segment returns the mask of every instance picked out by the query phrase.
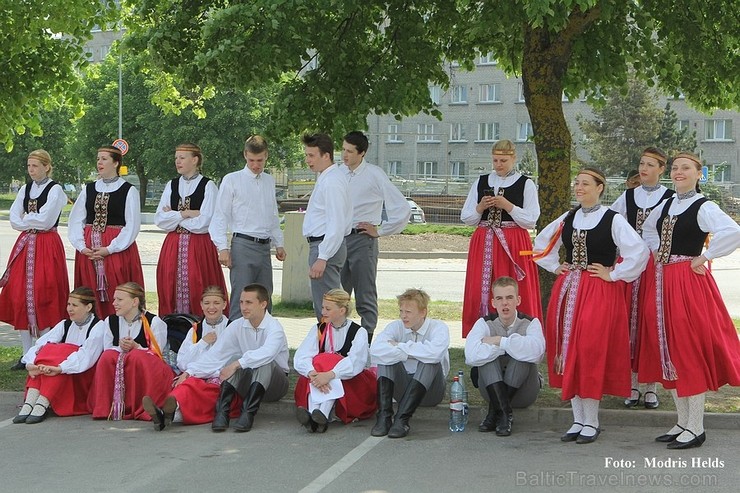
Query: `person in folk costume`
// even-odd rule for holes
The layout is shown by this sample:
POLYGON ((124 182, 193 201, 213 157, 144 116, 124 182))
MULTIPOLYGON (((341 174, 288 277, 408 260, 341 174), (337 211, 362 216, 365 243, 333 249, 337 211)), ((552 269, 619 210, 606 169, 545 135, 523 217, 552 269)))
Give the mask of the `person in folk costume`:
MULTIPOLYGON (((57 230, 60 214, 68 199, 61 186, 50 178, 52 171, 51 157, 44 149, 31 151, 27 159, 27 170, 31 180, 21 187, 10 209, 10 222, 13 229, 21 232, 9 257, 7 268, 0 281, 0 320, 20 331, 23 353, 28 352, 33 345, 33 339, 43 335, 47 330, 65 317, 66 296, 69 290, 65 251, 57 230)), ((26 367, 20 359, 11 369, 22 370, 26 367)))
POLYGON ((296 414, 298 420, 309 432, 324 433, 334 410, 335 417, 345 423, 371 417, 376 411, 376 375, 365 368, 368 357, 368 335, 365 329, 348 318, 351 311, 350 295, 341 288, 327 291, 323 298, 322 314, 325 320, 311 328, 294 355, 294 366, 299 375, 295 390, 296 414), (323 397, 328 394, 337 392, 337 388, 344 390, 341 397, 323 397))
MULTIPOLYGON (((233 427, 235 432, 249 432, 254 424, 254 419, 262 401, 272 402, 281 399, 288 390, 288 360, 289 354, 286 335, 282 326, 267 310, 270 295, 266 287, 259 284, 250 284, 242 289, 239 304, 242 317, 230 323, 209 350, 201 357, 187 365, 186 373, 196 378, 215 379, 220 383, 211 427, 214 432, 224 432, 229 426, 235 400, 243 399, 239 413, 239 418, 233 427)), ((179 401, 185 415, 184 402, 179 401)))
POLYGON ((604 174, 596 168, 586 167, 578 172, 574 182, 574 193, 579 206, 562 215, 542 230, 535 240, 535 261, 542 267, 558 276, 553 286, 546 321, 546 333, 549 379, 550 386, 562 389, 562 399, 571 401, 574 423, 560 439, 581 444, 594 442, 600 434, 598 411, 603 394, 628 397, 630 390, 630 369, 626 283, 635 280, 645 268, 649 254, 644 241, 622 216, 600 204, 600 197, 605 192, 606 182, 604 174), (566 258, 564 263, 560 262, 558 252, 561 245, 565 246, 566 258), (622 261, 617 263, 617 250, 622 253, 622 261))
POLYGON ((625 185, 625 190, 633 189, 639 187, 641 184, 641 180, 640 171, 637 169, 632 169, 628 174, 625 180, 624 187, 625 185))
POLYGON ((657 332, 657 336, 648 340, 659 345, 653 350, 660 356, 653 360, 640 360, 639 381, 660 381, 672 394, 677 410, 677 424, 655 440, 666 443, 669 449, 685 449, 702 446, 706 438, 703 424, 705 393, 725 385, 740 386, 740 344, 736 330, 712 275, 705 264, 709 261, 730 254, 740 246, 740 226, 715 204, 699 193, 698 182, 702 175, 700 158, 690 153, 680 153, 671 161, 671 176, 676 194, 654 209, 643 225, 643 235, 655 257, 655 281, 642 301, 653 313, 643 318, 640 330, 657 332), (708 248, 702 253, 708 234, 713 235, 708 248))
MULTIPOLYGON (((660 184, 660 178, 665 172, 667 157, 663 151, 656 147, 647 147, 641 155, 638 171, 639 186, 628 189, 615 200, 610 208, 627 219, 630 225, 642 236, 642 225, 654 207, 667 198, 673 195, 673 191, 660 184)), ((626 407, 638 406, 642 394, 639 390, 638 377, 639 360, 659 358, 659 353, 649 354, 646 349, 651 347, 655 349, 657 345, 641 342, 648 337, 656 337, 655 331, 638 332, 639 319, 642 315, 641 303, 644 299, 645 283, 654 277, 654 261, 651 255, 645 270, 640 277, 631 283, 627 291, 630 326, 630 355, 632 363, 631 396, 623 402, 626 407)), ((660 405, 656 391, 656 381, 647 383, 644 395, 644 408, 655 409, 660 405)))
POLYGON ((491 310, 491 283, 498 277, 507 275, 519 281, 519 291, 522 299, 521 310, 531 316, 542 319, 541 299, 537 267, 525 252, 531 252, 532 242, 528 230, 535 228, 540 212, 536 187, 533 181, 515 170, 516 155, 514 144, 508 140, 499 140, 492 148, 493 173, 481 176, 471 187, 461 213, 461 219, 465 224, 477 227, 470 241, 466 274, 462 320, 462 333, 465 338, 478 319, 489 314, 491 310))
POLYGON ((377 394, 378 410, 376 423, 370 432, 372 436, 387 436, 391 438, 401 438, 407 436, 410 430, 409 421, 418 406, 437 406, 445 394, 445 379, 449 371, 449 328, 443 321, 427 318, 429 299, 428 293, 418 289, 408 289, 398 297, 400 319, 392 322, 373 340, 370 349, 372 363, 377 364, 377 394), (393 414, 393 398, 398 402, 397 412, 393 414))
POLYGON ((201 174, 203 156, 200 148, 193 144, 180 144, 175 151, 175 165, 180 177, 172 180, 165 187, 155 215, 155 225, 168 232, 162 246, 156 272, 160 316, 176 313, 186 313, 203 317, 200 302, 200 295, 207 286, 214 285, 226 292, 226 287, 216 248, 211 240, 208 230, 214 211, 218 190, 214 182, 201 174))
POLYGON ((514 278, 503 276, 494 281, 492 286, 494 313, 478 320, 465 341, 465 359, 467 364, 473 367, 471 378, 483 397, 488 401, 488 413, 477 429, 481 432, 495 431, 497 436, 510 436, 512 427, 514 398, 518 397, 519 404, 526 406, 535 401, 540 389, 540 378, 530 378, 531 372, 537 373, 537 366, 545 351, 545 340, 540 321, 516 310, 522 301, 518 293, 518 284, 514 278))
MULTIPOLYGON (((169 393, 174 375, 172 370, 162 358, 162 349, 167 345, 167 324, 158 317, 146 310, 144 289, 136 283, 128 282, 116 287, 112 297, 116 313, 108 317, 94 330, 82 350, 94 345, 102 352, 98 361, 88 404, 94 419, 110 418, 114 420, 127 419, 151 420, 141 404, 146 394, 160 405, 169 393)), ((90 367, 95 362, 86 357, 86 362, 90 367)))
POLYGON ((44 420, 50 407, 60 416, 88 414, 87 400, 94 373, 93 369, 80 370, 76 353, 87 339, 95 326, 100 323, 94 313, 95 296, 93 290, 87 287, 80 287, 73 290, 69 295, 67 306, 68 319, 63 320, 42 337, 35 344, 22 358, 29 375, 26 381, 26 394, 24 404, 13 422, 18 423, 36 424, 44 420))
MULTIPOLYGON (((150 396, 144 396, 142 406, 151 417, 156 431, 160 431, 174 422, 181 422, 185 424, 200 424, 212 422, 214 415, 214 406, 220 390, 220 381, 216 378, 203 379, 191 376, 187 371, 189 365, 208 354, 229 323, 224 313, 227 302, 225 291, 221 287, 213 285, 205 288, 201 296, 200 307, 205 319, 193 325, 184 339, 177 356, 177 365, 181 372, 173 383, 173 388, 160 409, 150 396)), ((232 404, 231 416, 239 417, 239 407, 232 404)))
POLYGON ((125 282, 134 282, 143 287, 144 281, 139 252, 135 240, 139 232, 141 220, 139 194, 136 188, 121 178, 118 174, 122 165, 122 152, 115 147, 105 145, 97 151, 97 167, 99 179, 83 188, 70 213, 68 234, 70 242, 76 250, 75 261, 75 286, 95 286, 97 300, 96 311, 100 319, 114 314, 113 293, 117 286, 125 282))

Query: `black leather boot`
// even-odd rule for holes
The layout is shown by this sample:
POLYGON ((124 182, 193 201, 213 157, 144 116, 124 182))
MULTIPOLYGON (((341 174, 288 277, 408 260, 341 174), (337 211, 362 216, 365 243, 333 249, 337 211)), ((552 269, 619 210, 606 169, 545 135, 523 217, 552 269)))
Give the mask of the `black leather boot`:
POLYGON ((497 382, 490 385, 486 388, 490 398, 492 393, 495 398, 491 400, 497 408, 497 412, 496 427, 495 431, 497 436, 510 436, 513 418, 513 414, 509 399, 508 386, 503 382, 497 382))
POLYGON ((388 438, 401 438, 407 436, 410 429, 409 421, 416 409, 423 399, 426 394, 427 390, 419 381, 412 379, 407 387, 403 396, 398 405, 398 409, 391 427, 388 432, 388 438))
POLYGON ((376 423, 371 431, 371 435, 378 437, 387 435, 393 421, 393 405, 394 383, 391 379, 384 377, 379 377, 377 381, 377 401, 378 409, 376 423))
POLYGON ((249 388, 248 394, 244 399, 241 410, 241 414, 234 427, 234 432, 246 432, 250 431, 253 425, 255 415, 260 405, 262 399, 265 393, 265 389, 260 382, 253 382, 249 388))
POLYGON ((216 402, 215 415, 212 424, 212 431, 217 432, 225 431, 229 426, 229 414, 232 401, 236 392, 235 387, 227 381, 221 382, 220 392, 216 402))

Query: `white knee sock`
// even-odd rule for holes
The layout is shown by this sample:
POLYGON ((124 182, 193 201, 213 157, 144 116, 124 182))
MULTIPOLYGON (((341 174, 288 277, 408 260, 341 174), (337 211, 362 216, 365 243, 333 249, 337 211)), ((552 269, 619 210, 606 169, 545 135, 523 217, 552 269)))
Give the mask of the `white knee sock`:
POLYGON ((40 395, 37 400, 35 404, 31 413, 32 416, 41 416, 46 413, 50 403, 46 397, 40 395))
POLYGON ((693 433, 693 434, 688 431, 684 431, 675 440, 682 442, 687 442, 695 438, 694 434, 697 436, 704 433, 703 421, 705 398, 705 393, 704 393, 686 397, 681 399, 685 400, 688 410, 688 421, 685 428, 693 433))
POLYGON ((39 390, 35 388, 29 388, 26 395, 24 403, 19 412, 19 415, 25 416, 30 414, 40 395, 39 390))
POLYGON ((183 422, 183 417, 178 403, 178 407, 175 411, 174 416, 172 422, 175 423, 179 423, 183 422))
POLYGON ((330 415, 335 402, 335 400, 334 399, 330 399, 318 405, 318 409, 327 417, 328 420, 330 417, 330 415))
POLYGON ((655 382, 646 384, 645 393, 645 402, 649 402, 653 403, 658 401, 656 392, 657 388, 657 384, 655 382))
POLYGON ((583 404, 584 422, 583 420, 584 427, 581 433, 584 436, 594 436, 599 428, 599 421, 598 416, 600 400, 585 398, 581 400, 583 404))
POLYGON ((674 426, 666 433, 674 435, 681 433, 687 426, 689 413, 688 402, 687 398, 678 397, 676 389, 671 389, 670 391, 676 407, 677 415, 677 425, 674 426))
POLYGON ((29 330, 19 330, 24 354, 27 353, 29 349, 33 346, 33 341, 29 330))
POLYGON ((571 403, 574 423, 568 430, 567 433, 573 433, 580 432, 584 423, 584 419, 582 399, 576 396, 571 399, 571 403))

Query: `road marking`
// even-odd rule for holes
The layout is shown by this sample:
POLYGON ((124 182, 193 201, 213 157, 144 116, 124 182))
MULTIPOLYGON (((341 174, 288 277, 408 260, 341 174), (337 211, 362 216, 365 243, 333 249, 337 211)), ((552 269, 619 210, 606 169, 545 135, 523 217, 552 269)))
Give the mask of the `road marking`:
POLYGON ((13 418, 10 418, 0 422, 0 429, 1 429, 8 426, 8 425, 12 424, 12 422, 13 418))
POLYGON ((369 437, 328 469, 313 481, 305 487, 298 493, 315 493, 320 491, 327 486, 382 441, 386 437, 369 437))

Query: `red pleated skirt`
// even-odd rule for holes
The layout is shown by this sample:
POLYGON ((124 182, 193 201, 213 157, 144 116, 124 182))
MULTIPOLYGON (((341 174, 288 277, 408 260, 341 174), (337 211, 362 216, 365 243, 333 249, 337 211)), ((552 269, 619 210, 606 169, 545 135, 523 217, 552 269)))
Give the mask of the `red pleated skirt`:
MULTIPOLYGON (((37 327, 41 330, 51 327, 67 317, 66 308, 69 291, 69 285, 64 248, 59 234, 55 231, 36 232, 35 250, 33 257, 32 269, 33 281, 30 291, 27 290, 27 260, 30 246, 27 243, 10 267, 8 282, 0 293, 0 320, 20 330, 26 330, 29 326, 28 312, 30 307, 35 314, 37 327)), ((29 233, 23 232, 16 241, 17 246, 29 233)), ((16 246, 11 251, 11 259, 16 246)))
MULTIPOLYGON (((39 390, 40 394, 48 399, 54 412, 60 416, 68 416, 89 414, 87 403, 90 388, 92 384, 95 372, 95 367, 79 374, 61 374, 54 376, 39 375, 34 378, 28 377, 26 383, 26 389, 35 388, 39 390)), ((35 360, 35 365, 44 365, 57 366, 68 358, 67 357, 79 349, 77 345, 66 343, 50 343, 43 346, 39 351, 35 360)))
MULTIPOLYGON (((157 267, 157 290, 159 302, 159 315, 162 316, 178 312, 184 312, 203 317, 203 312, 200 304, 201 296, 205 288, 210 285, 218 286, 228 295, 223 272, 218 260, 218 253, 208 234, 181 234, 174 232, 169 232, 166 236, 162 246, 157 267), (178 285, 189 303, 189 310, 177 310, 177 304, 178 285), (187 235, 187 248, 182 252, 185 256, 184 268, 178 269, 181 261, 180 254, 180 239, 187 235)), ((223 314, 229 315, 228 302, 223 314)))
MULTIPOLYGON (((118 285, 132 281, 137 283, 144 287, 144 280, 140 257, 136 241, 129 248, 121 252, 104 257, 103 262, 106 279, 106 291, 109 299, 105 302, 101 302, 96 272, 93 261, 79 252, 75 254, 75 270, 74 283, 75 287, 86 286, 94 290, 96 294, 96 314, 101 320, 115 313, 112 303, 114 290, 118 285)), ((121 228, 109 227, 102 234, 102 246, 107 246, 120 233, 121 228)), ((91 225, 86 225, 84 231, 85 244, 90 248, 92 231, 91 225)))
MULTIPOLYGON (((485 256, 486 228, 478 227, 471 237, 468 256, 463 303, 462 324, 462 334, 465 338, 478 319, 490 313, 495 311, 491 305, 492 291, 482 305, 482 284, 485 256)), ((537 266, 532 260, 531 255, 520 255, 520 252, 532 251, 532 241, 527 230, 519 227, 503 228, 503 232, 513 259, 524 270, 525 276, 518 284, 521 303, 517 309, 520 312, 542 320, 542 313, 539 280, 537 266)), ((492 269, 491 282, 501 276, 508 276, 517 279, 517 274, 511 261, 496 236, 493 234, 492 257, 492 269)))
MULTIPOLYGON (((654 286, 650 285, 655 283, 655 264, 653 255, 651 254, 645 270, 640 277, 636 308, 637 320, 637 335, 634 356, 632 360, 632 371, 638 373, 638 380, 644 383, 652 383, 658 380, 647 381, 640 379, 640 368, 644 366, 650 367, 656 362, 660 365, 660 357, 657 330, 645 330, 646 326, 657 327, 655 307, 654 286)), ((632 302, 631 288, 628 291, 630 307, 632 302)))
MULTIPOLYGON (((209 381, 194 377, 189 377, 171 391, 171 395, 177 400, 184 424, 191 425, 209 423, 213 421, 215 413, 215 406, 220 390, 220 385, 209 381)), ((241 412, 241 407, 242 399, 237 394, 232 401, 230 412, 230 417, 238 417, 241 412)))
MULTIPOLYGON (((157 406, 161 406, 170 391, 174 374, 171 368, 156 355, 148 351, 134 349, 127 353, 124 360, 125 404, 123 419, 136 419, 150 421, 151 418, 142 407, 142 398, 147 395, 151 397, 157 406)), ((113 401, 116 363, 120 353, 112 348, 103 352, 97 364, 93 385, 90 391, 88 402, 88 407, 94 419, 104 419, 109 417, 113 401)))
POLYGON ((558 300, 564 288, 566 275, 560 275, 554 283, 546 321, 546 340, 549 381, 550 386, 562 389, 562 400, 569 400, 575 396, 600 400, 604 394, 627 397, 630 392, 630 362, 627 308, 624 281, 609 282, 593 277, 587 271, 581 271, 579 284, 573 309, 572 326, 563 373, 557 373, 554 368, 555 356, 562 338, 562 327, 567 300, 566 295, 561 306, 560 327, 557 328, 558 300))
MULTIPOLYGON (((341 381, 346 394, 335 402, 335 414, 345 425, 355 420, 367 419, 375 414, 377 407, 377 380, 374 373, 366 369, 351 379, 341 381)), ((342 356, 335 353, 320 353, 313 358, 313 363, 315 370, 320 372, 329 371, 333 369, 342 356)), ((296 406, 307 408, 310 381, 304 376, 300 376, 296 384, 294 395, 296 406)))
POLYGON ((657 333, 653 339, 656 348, 650 348, 659 356, 655 359, 641 361, 639 375, 640 381, 659 381, 668 389, 675 388, 679 396, 684 397, 717 390, 724 385, 740 386, 740 342, 733 322, 724 304, 719 290, 711 273, 700 275, 691 270, 689 260, 665 265, 663 269, 663 295, 662 299, 667 346, 671 361, 676 369, 677 380, 667 380, 663 378, 657 332, 657 306, 655 294, 655 281, 646 284, 651 288, 646 293, 646 316, 642 330, 657 333))

